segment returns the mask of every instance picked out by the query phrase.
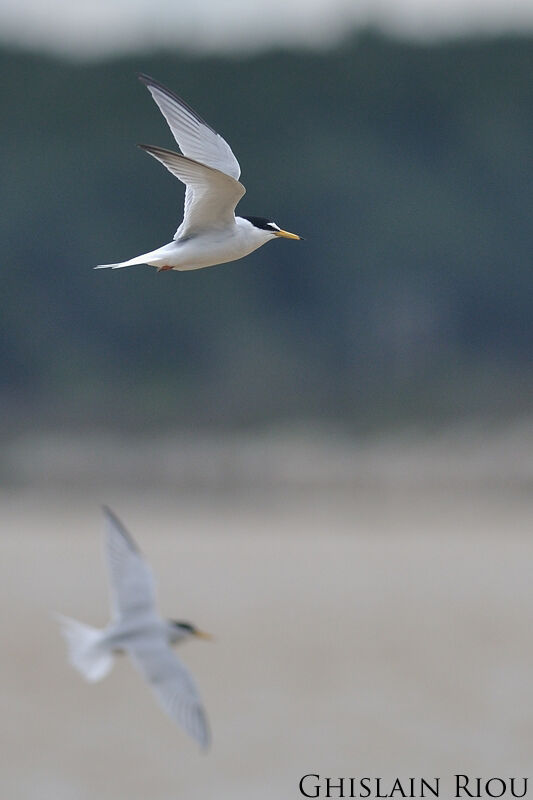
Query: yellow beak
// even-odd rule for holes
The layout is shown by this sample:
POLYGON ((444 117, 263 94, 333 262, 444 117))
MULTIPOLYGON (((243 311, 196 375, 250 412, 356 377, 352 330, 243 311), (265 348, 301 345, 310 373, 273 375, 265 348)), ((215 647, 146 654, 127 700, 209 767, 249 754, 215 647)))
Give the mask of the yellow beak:
POLYGON ((195 632, 195 636, 202 639, 207 640, 212 640, 213 636, 210 634, 206 632, 196 629, 195 632))
POLYGON ((303 238, 298 235, 279 229, 281 230, 274 231, 277 236, 289 239, 297 240, 301 240, 303 238))

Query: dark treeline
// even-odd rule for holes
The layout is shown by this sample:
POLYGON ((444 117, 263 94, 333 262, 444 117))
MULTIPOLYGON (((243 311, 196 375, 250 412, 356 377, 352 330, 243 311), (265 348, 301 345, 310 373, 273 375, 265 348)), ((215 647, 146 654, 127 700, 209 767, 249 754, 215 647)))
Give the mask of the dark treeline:
POLYGON ((1 409, 4 428, 108 424, 150 428, 160 424, 234 426, 295 419, 341 420, 356 427, 475 415, 509 415, 531 411, 533 308, 533 40, 516 38, 453 42, 430 47, 392 41, 365 33, 328 52, 275 52, 247 58, 196 58, 170 54, 80 65, 4 49, 0 54, 1 76, 0 176, 2 265, 1 409), (191 273, 162 273, 145 266, 114 272, 92 272, 92 265, 128 258, 170 240, 182 215, 182 186, 134 145, 138 142, 175 146, 164 120, 135 73, 144 70, 177 91, 228 139, 239 159, 248 192, 239 205, 240 213, 267 216, 307 239, 302 243, 275 241, 241 262, 191 273))

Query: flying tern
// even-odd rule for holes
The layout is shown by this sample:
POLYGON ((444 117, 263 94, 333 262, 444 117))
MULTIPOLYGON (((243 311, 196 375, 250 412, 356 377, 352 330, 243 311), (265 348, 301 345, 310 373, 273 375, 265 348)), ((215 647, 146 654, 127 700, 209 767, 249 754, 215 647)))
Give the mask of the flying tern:
POLYGON ((104 506, 105 524, 105 550, 110 582, 112 620, 105 629, 97 629, 58 614, 67 645, 70 663, 90 682, 98 681, 110 671, 116 653, 127 653, 135 666, 151 687, 164 711, 179 724, 205 749, 209 743, 209 730, 205 712, 194 682, 188 670, 175 655, 170 646, 193 636, 209 639, 209 635, 187 622, 162 619, 155 609, 155 588, 152 573, 129 533, 111 510, 104 506))
POLYGON ((283 230, 274 222, 264 217, 250 216, 235 216, 236 205, 245 193, 245 187, 239 182, 240 166, 228 143, 183 100, 158 82, 143 74, 138 77, 145 84, 165 118, 182 153, 159 147, 141 144, 141 148, 163 164, 171 173, 186 185, 184 216, 171 242, 151 251, 118 263, 100 265, 95 268, 119 268, 142 264, 154 265, 159 271, 174 270, 194 270, 240 259, 269 241, 279 238, 300 240, 300 236, 283 230))

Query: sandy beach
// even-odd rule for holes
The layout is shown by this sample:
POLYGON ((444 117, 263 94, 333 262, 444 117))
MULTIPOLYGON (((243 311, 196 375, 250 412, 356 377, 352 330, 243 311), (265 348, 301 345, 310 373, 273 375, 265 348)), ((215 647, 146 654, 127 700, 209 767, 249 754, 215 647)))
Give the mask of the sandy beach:
POLYGON ((297 784, 304 773, 337 776, 449 776, 458 772, 479 775, 528 775, 533 741, 533 654, 532 619, 533 503, 526 491, 382 488, 354 491, 206 493, 10 491, 0 495, 1 522, 0 597, 2 608, 2 796, 35 800, 173 799, 267 800, 300 797, 297 784), (160 712, 149 691, 126 660, 119 659, 111 675, 98 685, 87 685, 66 662, 64 646, 52 615, 56 610, 98 626, 107 620, 107 585, 101 551, 100 501, 109 503, 129 527, 156 572, 162 613, 194 622, 215 635, 214 643, 192 642, 179 652, 195 675, 209 714, 213 735, 212 749, 206 756, 160 712))

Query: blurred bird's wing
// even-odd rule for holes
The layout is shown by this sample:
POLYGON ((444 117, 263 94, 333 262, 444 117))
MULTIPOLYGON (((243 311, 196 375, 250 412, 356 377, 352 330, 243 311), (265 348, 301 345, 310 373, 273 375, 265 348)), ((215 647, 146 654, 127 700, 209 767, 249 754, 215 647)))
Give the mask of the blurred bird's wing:
POLYGON ((131 536, 113 512, 108 508, 104 506, 105 526, 105 550, 109 573, 112 613, 115 620, 149 614, 155 616, 155 586, 151 570, 144 560, 131 536))
POLYGON ((183 238, 204 232, 225 228, 235 222, 234 212, 236 205, 245 192, 244 186, 234 178, 217 169, 163 148, 144 145, 138 145, 163 164, 173 175, 187 185, 183 220, 175 234, 174 239, 183 238))
POLYGON ((189 158, 216 169, 237 180, 240 176, 240 166, 228 143, 195 112, 192 108, 179 97, 150 77, 145 75, 139 75, 139 79, 146 85, 152 96, 165 118, 182 153, 189 158))
POLYGON ((152 688, 161 707, 175 722, 183 727, 205 750, 208 746, 210 737, 206 715, 194 682, 188 670, 175 655, 163 636, 155 634, 136 638, 127 648, 135 666, 152 688))

